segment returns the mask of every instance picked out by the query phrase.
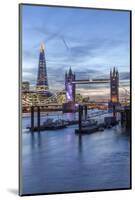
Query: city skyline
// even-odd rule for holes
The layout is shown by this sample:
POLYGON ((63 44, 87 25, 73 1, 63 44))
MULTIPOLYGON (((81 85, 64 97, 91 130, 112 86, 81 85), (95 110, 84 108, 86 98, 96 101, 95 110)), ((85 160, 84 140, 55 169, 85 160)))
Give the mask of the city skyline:
MULTIPOLYGON (((23 8, 23 22, 22 26, 23 40, 23 61, 22 65, 23 71, 23 81, 29 81, 31 85, 36 85, 37 72, 38 68, 39 49, 42 42, 45 44, 45 53, 48 76, 49 88, 53 91, 61 89, 64 87, 64 75, 66 71, 68 71, 70 66, 76 74, 77 79, 90 78, 105 78, 109 77, 110 69, 115 66, 120 71, 120 84, 125 88, 129 88, 130 66, 130 31, 129 27, 130 16, 128 12, 84 9, 62 8, 51 7, 29 6, 25 5, 23 8)), ((109 85, 107 86, 103 85, 97 86, 78 86, 77 92, 86 95, 95 96, 93 95, 104 96, 109 94, 109 85)))
POLYGON ((115 190, 131 189, 131 102, 130 85, 131 77, 130 64, 132 64, 130 47, 131 43, 131 31, 130 26, 132 14, 131 11, 88 8, 82 8, 55 6, 49 6, 34 4, 20 4, 19 9, 20 55, 20 71, 22 75, 20 78, 21 83, 20 94, 21 98, 20 103, 19 151, 19 194, 23 196, 27 195, 50 194, 115 190))

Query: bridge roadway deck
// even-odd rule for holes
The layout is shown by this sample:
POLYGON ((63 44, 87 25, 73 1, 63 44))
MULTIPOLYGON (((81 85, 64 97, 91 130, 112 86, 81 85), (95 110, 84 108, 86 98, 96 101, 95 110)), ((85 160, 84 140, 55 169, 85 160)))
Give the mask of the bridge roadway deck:
POLYGON ((91 80, 88 79, 84 80, 76 80, 71 82, 74 84, 99 84, 106 83, 110 83, 110 79, 93 79, 91 80))

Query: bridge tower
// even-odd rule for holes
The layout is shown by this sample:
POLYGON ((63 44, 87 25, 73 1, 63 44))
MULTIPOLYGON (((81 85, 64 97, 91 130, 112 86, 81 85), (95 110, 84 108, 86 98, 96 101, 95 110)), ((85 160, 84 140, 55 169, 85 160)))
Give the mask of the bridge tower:
POLYGON ((75 81, 75 73, 73 73, 71 67, 70 68, 68 74, 66 71, 65 76, 65 84, 66 98, 66 103, 70 102, 75 103, 75 84, 72 83, 72 81, 75 81))
POLYGON ((119 74, 118 70, 114 69, 116 68, 114 66, 113 71, 111 69, 110 74, 110 91, 111 89, 110 93, 111 103, 112 105, 116 105, 119 104, 119 74))
POLYGON ((65 76, 65 85, 66 97, 66 101, 63 105, 63 112, 75 112, 75 108, 76 110, 75 105, 75 84, 71 82, 75 81, 75 75, 72 71, 71 66, 68 73, 66 71, 65 76))

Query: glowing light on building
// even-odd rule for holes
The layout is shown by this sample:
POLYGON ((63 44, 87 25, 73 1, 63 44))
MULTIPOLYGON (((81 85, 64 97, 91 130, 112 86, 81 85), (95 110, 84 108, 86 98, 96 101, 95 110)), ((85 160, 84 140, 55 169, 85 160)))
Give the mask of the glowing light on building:
POLYGON ((68 101, 73 101, 73 97, 72 92, 73 94, 72 87, 72 86, 69 82, 67 85, 66 98, 68 103, 68 101))
POLYGON ((45 49, 44 44, 41 44, 40 48, 39 61, 38 70, 37 85, 37 90, 40 91, 48 91, 48 86, 47 71, 45 58, 45 54, 44 49, 45 49))
POLYGON ((75 74, 72 73, 71 67, 70 66, 69 72, 65 74, 65 83, 66 97, 66 101, 67 103, 71 101, 72 102, 76 101, 75 100, 75 84, 73 84, 73 81, 75 81, 75 74))

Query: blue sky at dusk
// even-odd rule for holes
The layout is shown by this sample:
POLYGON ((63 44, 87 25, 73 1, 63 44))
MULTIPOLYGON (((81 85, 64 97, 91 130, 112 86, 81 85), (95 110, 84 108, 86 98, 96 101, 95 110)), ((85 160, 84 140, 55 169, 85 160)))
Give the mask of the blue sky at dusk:
MULTIPOLYGON (((87 9, 61 8, 55 7, 33 6, 23 5, 22 10, 22 64, 23 80, 30 81, 31 85, 36 85, 37 76, 39 53, 40 44, 45 43, 45 53, 49 85, 50 91, 59 90, 64 88, 64 75, 71 65, 72 70, 76 73, 77 79, 92 78, 109 78, 110 68, 116 66, 120 73, 120 84, 122 87, 129 88, 130 58, 130 13, 128 12, 87 9)), ((94 95, 98 94, 100 96, 109 94, 109 86, 102 85, 94 86, 83 86, 78 86, 78 92, 79 92, 85 95, 94 95)))

